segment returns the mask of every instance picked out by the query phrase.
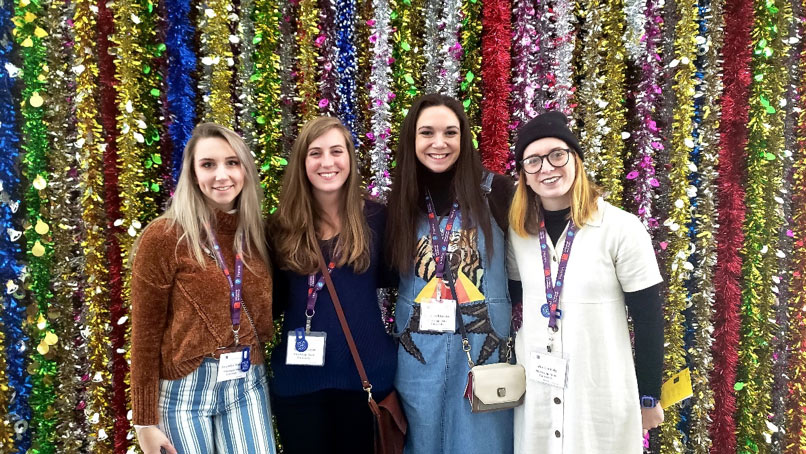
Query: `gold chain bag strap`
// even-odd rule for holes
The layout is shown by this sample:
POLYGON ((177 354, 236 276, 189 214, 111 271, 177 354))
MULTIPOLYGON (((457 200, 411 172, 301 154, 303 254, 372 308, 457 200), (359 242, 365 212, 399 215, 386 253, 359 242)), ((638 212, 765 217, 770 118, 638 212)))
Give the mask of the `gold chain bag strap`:
MULTIPOLYGON (((504 410, 514 408, 523 404, 526 390, 526 376, 524 367, 519 364, 510 364, 512 350, 513 346, 512 337, 515 333, 510 333, 507 345, 507 361, 483 365, 474 365, 471 354, 471 346, 469 341, 459 305, 457 300, 456 309, 456 316, 462 340, 462 347, 467 356, 468 364, 470 368, 465 394, 471 405, 471 412, 476 413, 504 410)), ((449 259, 444 271, 449 287, 454 299, 456 299, 455 285, 452 268, 449 259)))
POLYGON ((367 376, 337 294, 326 265, 321 249, 319 249, 319 267, 323 275, 352 356, 362 382, 362 387, 367 393, 369 407, 374 416, 375 428, 375 436, 374 445, 376 454, 402 454, 405 441, 405 436, 407 429, 407 422, 402 410, 396 391, 392 391, 388 396, 378 403, 372 398, 372 385, 367 376))

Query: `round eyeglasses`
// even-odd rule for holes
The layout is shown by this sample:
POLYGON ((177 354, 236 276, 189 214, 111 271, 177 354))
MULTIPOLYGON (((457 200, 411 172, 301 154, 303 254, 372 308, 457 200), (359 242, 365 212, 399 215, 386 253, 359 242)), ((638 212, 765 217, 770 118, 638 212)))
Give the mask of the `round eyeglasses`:
POLYGON ((525 172, 531 174, 539 172, 542 168, 544 160, 547 160, 553 167, 557 168, 565 166, 569 161, 571 150, 569 149, 557 148, 542 156, 535 155, 520 161, 525 172))

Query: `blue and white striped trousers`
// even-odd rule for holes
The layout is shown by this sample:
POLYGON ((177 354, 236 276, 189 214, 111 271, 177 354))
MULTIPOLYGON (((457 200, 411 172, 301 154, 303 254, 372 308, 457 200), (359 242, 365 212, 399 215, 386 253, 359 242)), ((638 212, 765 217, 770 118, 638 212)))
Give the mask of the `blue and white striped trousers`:
POLYGON ((276 454, 269 400, 266 367, 262 365, 253 365, 245 378, 216 383, 218 361, 207 357, 198 369, 187 376, 176 380, 160 380, 159 410, 161 422, 159 427, 169 438, 179 454, 276 454))

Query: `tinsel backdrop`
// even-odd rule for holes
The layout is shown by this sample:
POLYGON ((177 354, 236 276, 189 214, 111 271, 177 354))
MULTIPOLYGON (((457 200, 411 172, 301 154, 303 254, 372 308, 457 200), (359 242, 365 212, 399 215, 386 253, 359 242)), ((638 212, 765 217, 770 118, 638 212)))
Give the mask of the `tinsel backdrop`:
POLYGON ((806 50, 802 39, 806 22, 806 0, 55 0, 0 0, 0 378, 0 453, 137 453, 128 394, 130 322, 128 263, 133 242, 146 224, 165 208, 180 170, 182 150, 196 122, 213 121, 237 129, 255 154, 267 196, 265 214, 273 212, 289 148, 301 124, 319 114, 338 116, 353 133, 368 194, 382 202, 388 197, 399 125, 414 97, 437 91, 460 98, 473 125, 474 141, 489 169, 513 174, 512 148, 519 125, 551 108, 573 117, 591 174, 607 190, 606 199, 638 215, 651 234, 665 277, 665 379, 688 366, 692 374, 694 397, 666 411, 666 422, 652 435, 648 451, 663 453, 806 453, 806 50))

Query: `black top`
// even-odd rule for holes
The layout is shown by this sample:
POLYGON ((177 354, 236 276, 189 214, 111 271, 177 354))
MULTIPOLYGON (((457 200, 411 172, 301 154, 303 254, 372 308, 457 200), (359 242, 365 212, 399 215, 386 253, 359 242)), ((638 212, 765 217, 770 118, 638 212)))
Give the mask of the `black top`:
POLYGON ((570 212, 570 208, 571 207, 556 211, 543 210, 543 215, 546 221, 546 230, 555 248, 558 240, 567 226, 570 212))
MULTIPOLYGON (((417 182, 423 194, 427 188, 431 195, 437 215, 447 215, 455 198, 453 191, 453 179, 455 175, 456 167, 454 166, 442 173, 433 172, 418 161, 417 166, 417 182)), ((514 185, 510 177, 494 173, 490 193, 487 197, 491 213, 498 226, 506 233, 508 229, 508 213, 514 193, 514 185)), ((418 202, 421 211, 427 212, 424 196, 418 202)))

